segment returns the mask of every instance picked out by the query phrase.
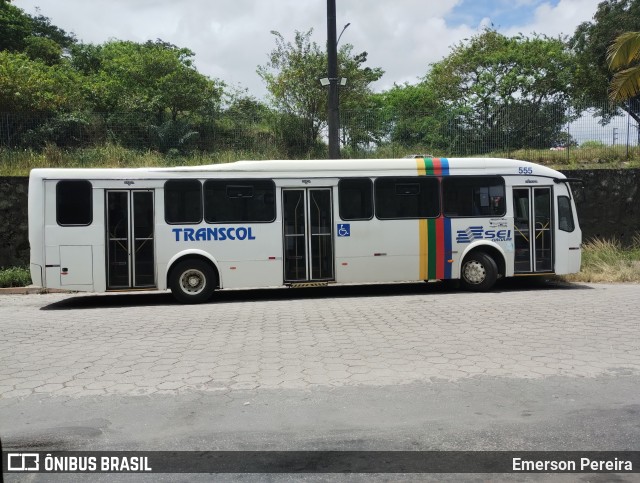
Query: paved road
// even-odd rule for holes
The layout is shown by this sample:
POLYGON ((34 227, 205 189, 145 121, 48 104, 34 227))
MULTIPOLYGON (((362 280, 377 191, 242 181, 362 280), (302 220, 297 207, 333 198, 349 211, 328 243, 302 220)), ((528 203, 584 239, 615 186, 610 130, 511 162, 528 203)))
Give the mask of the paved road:
POLYGON ((0 435, 6 448, 63 449, 318 449, 607 450, 640 449, 640 331, 638 323, 640 285, 574 285, 506 286, 489 294, 450 293, 437 284, 402 284, 320 289, 232 291, 220 293, 214 303, 197 306, 177 306, 168 294, 86 295, 7 295, 0 297, 0 435))

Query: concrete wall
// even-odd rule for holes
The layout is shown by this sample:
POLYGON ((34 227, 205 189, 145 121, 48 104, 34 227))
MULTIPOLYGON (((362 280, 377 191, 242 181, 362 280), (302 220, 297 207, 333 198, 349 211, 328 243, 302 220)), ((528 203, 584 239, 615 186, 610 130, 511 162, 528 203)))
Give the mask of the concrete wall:
MULTIPOLYGON (((595 237, 611 238, 616 237, 624 243, 630 241, 635 233, 640 233, 640 169, 610 170, 593 170, 563 171, 566 176, 584 180, 584 185, 572 184, 578 208, 578 213, 585 240, 595 237)), ((28 228, 27 223, 27 197, 28 179, 17 177, 0 177, 0 267, 29 264, 28 228)))
POLYGON ((0 267, 28 265, 29 261, 29 250, 27 216, 27 204, 28 178, 16 177, 0 177, 0 267))
POLYGON ((616 238, 624 244, 630 244, 635 233, 640 235, 640 169, 625 169, 615 170, 604 169, 600 170, 562 170, 567 177, 581 178, 584 182, 583 186, 572 182, 572 189, 574 193, 578 209, 578 214, 584 241, 594 237, 607 238, 616 238))

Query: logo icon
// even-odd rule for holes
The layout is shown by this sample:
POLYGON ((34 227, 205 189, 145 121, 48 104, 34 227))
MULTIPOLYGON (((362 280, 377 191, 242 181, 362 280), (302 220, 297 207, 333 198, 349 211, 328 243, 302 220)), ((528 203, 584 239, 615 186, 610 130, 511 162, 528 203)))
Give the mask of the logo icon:
POLYGON ((457 243, 470 243, 478 239, 484 239, 484 228, 481 226, 473 226, 463 230, 458 230, 456 240, 457 243))
POLYGON ((39 453, 8 453, 8 471, 39 471, 39 453))
POLYGON ((338 223, 337 228, 338 237, 350 237, 350 224, 339 224, 338 223))

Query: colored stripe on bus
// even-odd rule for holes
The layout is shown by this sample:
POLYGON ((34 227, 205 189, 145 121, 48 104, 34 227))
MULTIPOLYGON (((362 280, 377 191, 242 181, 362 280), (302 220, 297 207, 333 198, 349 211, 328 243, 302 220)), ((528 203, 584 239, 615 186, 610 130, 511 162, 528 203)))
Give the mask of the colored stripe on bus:
POLYGON ((449 163, 447 158, 425 158, 424 160, 420 159, 419 161, 424 163, 424 170, 426 175, 445 176, 449 174, 449 163))
POLYGON ((428 280, 428 233, 427 220, 425 219, 418 220, 419 226, 419 274, 420 280, 428 280))
POLYGON ((452 248, 452 236, 451 219, 444 216, 444 241, 445 249, 442 255, 443 256, 444 270, 444 279, 448 279, 452 278, 452 265, 449 261, 453 257, 452 248))
POLYGON ((437 278, 437 258, 438 250, 437 252, 438 238, 439 234, 437 231, 436 219, 429 219, 427 220, 429 236, 428 243, 428 279, 432 280, 437 278))
MULTIPOLYGON (((443 279, 451 278, 451 265, 450 261, 452 253, 451 219, 442 216, 435 219, 425 219, 419 220, 419 265, 420 279, 424 280, 443 279)), ((449 161, 445 158, 425 158, 416 160, 417 164, 417 171, 419 176, 431 175, 439 178, 449 175, 449 161)))

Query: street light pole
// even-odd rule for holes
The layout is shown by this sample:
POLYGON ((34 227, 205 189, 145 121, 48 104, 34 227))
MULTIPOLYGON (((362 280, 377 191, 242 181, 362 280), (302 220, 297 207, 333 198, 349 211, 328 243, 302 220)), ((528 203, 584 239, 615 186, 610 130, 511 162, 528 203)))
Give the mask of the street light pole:
POLYGON ((338 46, 342 35, 345 31, 350 25, 350 21, 349 23, 345 24, 341 32, 338 36, 336 43, 336 47, 338 46))
POLYGON ((337 49, 336 26, 336 0, 327 0, 327 42, 328 64, 329 91, 328 98, 328 130, 329 152, 329 159, 340 159, 339 134, 339 104, 338 89, 337 66, 337 49))

